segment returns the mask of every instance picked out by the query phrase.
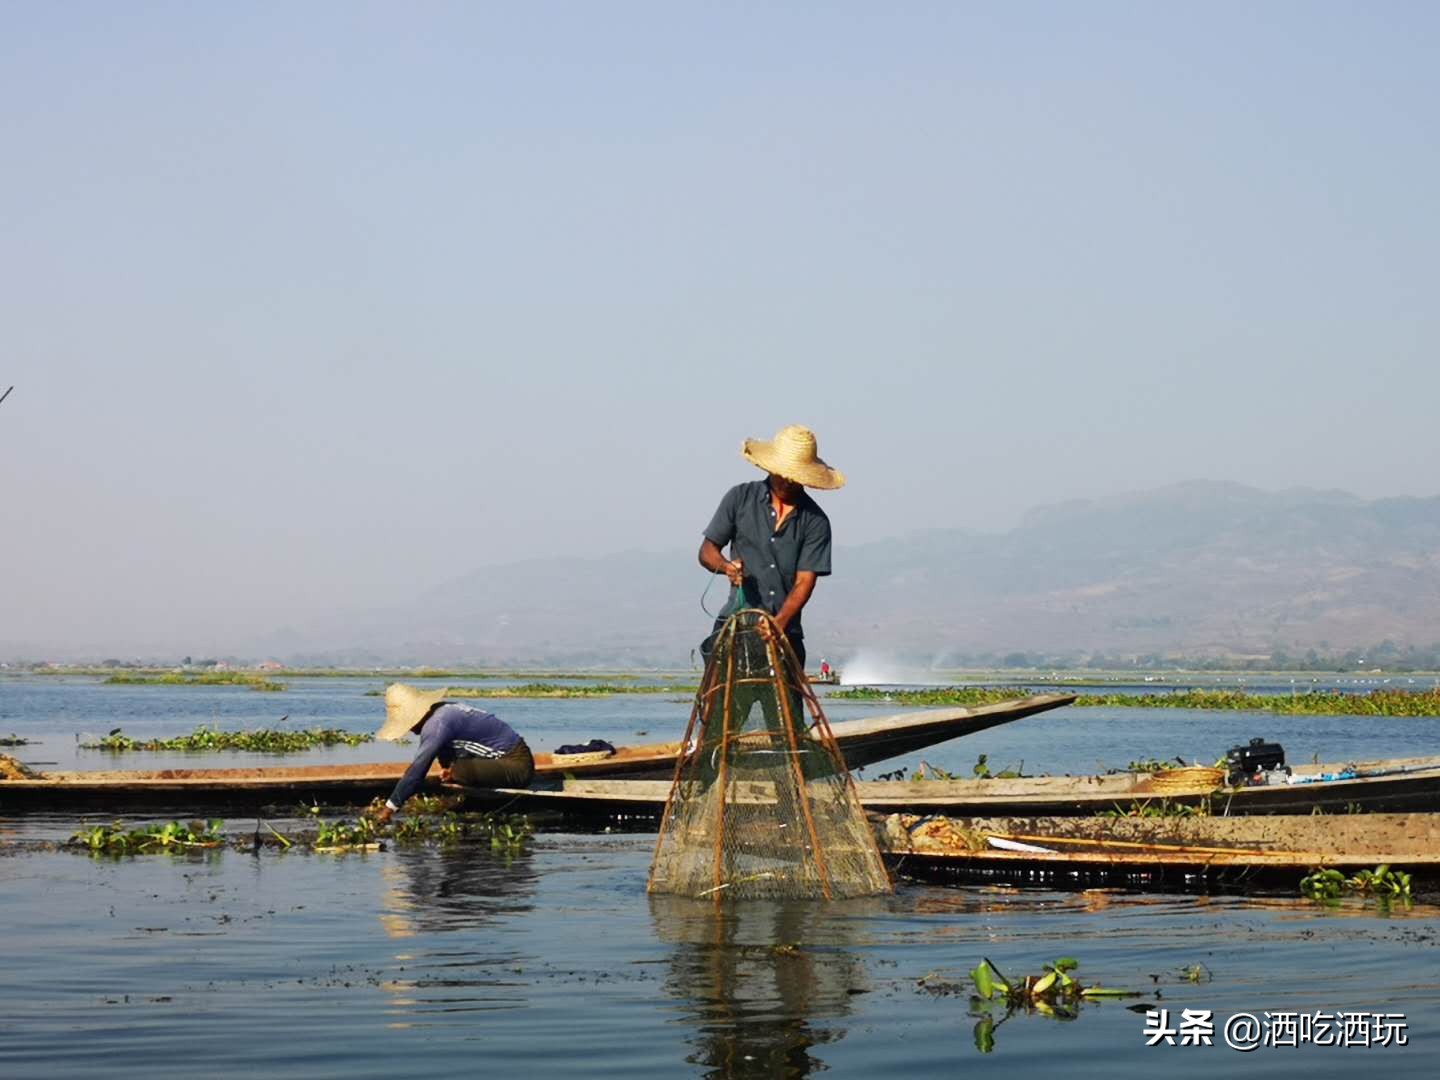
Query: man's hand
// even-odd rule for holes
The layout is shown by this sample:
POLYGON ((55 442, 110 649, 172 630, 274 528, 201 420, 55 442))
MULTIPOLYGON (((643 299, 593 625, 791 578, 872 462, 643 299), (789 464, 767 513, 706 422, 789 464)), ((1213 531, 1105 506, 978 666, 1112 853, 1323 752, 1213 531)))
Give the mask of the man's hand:
POLYGON ((744 576, 743 565, 743 560, 735 559, 727 562, 724 567, 724 572, 732 585, 738 588, 742 585, 744 576))
POLYGON ((439 777, 441 782, 447 784, 455 782, 452 767, 441 767, 439 777))
POLYGON ((392 818, 394 813, 388 805, 383 805, 373 812, 373 816, 376 823, 381 825, 388 824, 392 818))

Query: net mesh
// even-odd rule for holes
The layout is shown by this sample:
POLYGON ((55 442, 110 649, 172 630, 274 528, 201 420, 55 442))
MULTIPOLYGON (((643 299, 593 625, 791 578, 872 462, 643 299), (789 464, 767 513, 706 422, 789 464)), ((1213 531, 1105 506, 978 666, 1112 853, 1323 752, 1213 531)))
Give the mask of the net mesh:
POLYGON ((763 610, 747 609, 734 614, 718 632, 695 702, 660 829, 649 879, 649 891, 695 897, 842 898, 890 892, 892 885, 840 750, 790 644, 763 610))

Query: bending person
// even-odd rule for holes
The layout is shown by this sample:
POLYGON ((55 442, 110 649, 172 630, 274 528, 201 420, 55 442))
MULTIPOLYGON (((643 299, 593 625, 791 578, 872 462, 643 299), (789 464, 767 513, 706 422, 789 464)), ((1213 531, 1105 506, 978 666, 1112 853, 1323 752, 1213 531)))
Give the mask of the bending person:
POLYGON ((433 763, 439 759, 442 780, 474 787, 525 787, 534 774, 534 759, 524 740, 510 726, 492 714, 470 706, 444 701, 448 688, 428 693, 398 682, 387 687, 385 695, 386 719, 376 735, 381 740, 398 741, 408 733, 418 733, 421 740, 415 756, 377 816, 379 823, 387 822, 420 787, 433 763))

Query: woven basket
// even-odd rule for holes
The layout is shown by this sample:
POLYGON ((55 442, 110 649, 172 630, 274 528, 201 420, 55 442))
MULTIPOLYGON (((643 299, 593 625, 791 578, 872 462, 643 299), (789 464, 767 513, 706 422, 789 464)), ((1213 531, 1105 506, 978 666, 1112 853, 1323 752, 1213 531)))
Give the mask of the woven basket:
POLYGON ((1161 793, 1207 791, 1220 787, 1224 781, 1226 775, 1223 769, 1212 767, 1191 766, 1158 771, 1151 776, 1147 785, 1150 790, 1161 793))

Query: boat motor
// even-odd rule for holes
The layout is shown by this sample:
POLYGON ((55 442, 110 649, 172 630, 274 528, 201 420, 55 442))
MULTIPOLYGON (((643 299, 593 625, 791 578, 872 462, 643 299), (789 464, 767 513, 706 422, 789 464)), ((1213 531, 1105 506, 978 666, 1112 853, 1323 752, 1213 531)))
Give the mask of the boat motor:
POLYGON ((1289 775, 1290 770, 1286 767, 1283 747, 1279 743, 1267 742, 1262 738, 1254 737, 1247 745, 1231 747, 1226 754, 1226 762, 1228 770, 1228 782, 1232 787, 1244 783, 1265 783, 1267 778, 1261 775, 1278 771, 1289 775))

